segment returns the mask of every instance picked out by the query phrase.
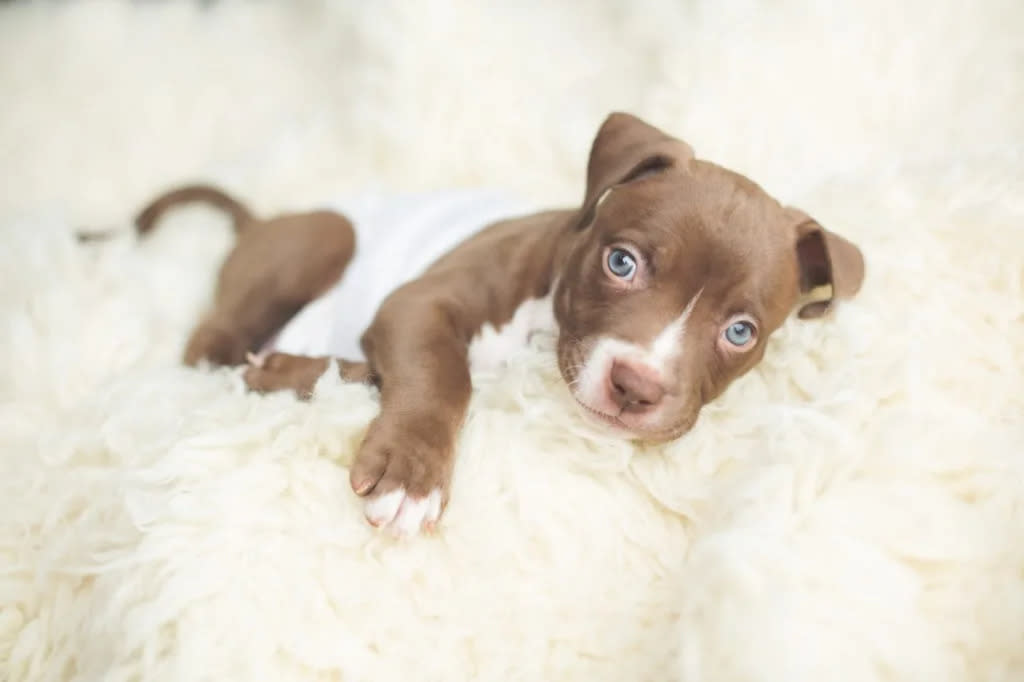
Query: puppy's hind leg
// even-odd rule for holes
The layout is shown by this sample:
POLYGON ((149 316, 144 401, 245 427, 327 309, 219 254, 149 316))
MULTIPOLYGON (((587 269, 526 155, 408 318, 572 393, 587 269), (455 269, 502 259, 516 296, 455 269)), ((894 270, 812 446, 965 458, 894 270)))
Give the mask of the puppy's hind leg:
MULTIPOLYGON (((330 365, 331 358, 298 356, 282 353, 273 353, 265 358, 251 357, 249 366, 244 373, 244 380, 251 390, 261 393, 283 390, 293 390, 302 400, 311 397, 314 386, 330 365)), ((367 363, 337 359, 338 371, 343 381, 358 383, 374 383, 376 379, 367 363)))
POLYGON ((214 316, 208 316, 195 329, 188 340, 184 354, 184 364, 191 366, 198 365, 202 360, 214 365, 237 366, 245 361, 247 349, 247 341, 237 331, 225 326, 214 316))
POLYGON ((339 214, 328 212, 287 215, 252 225, 241 237, 221 268, 213 311, 194 333, 185 358, 186 363, 193 364, 202 359, 219 364, 239 365, 244 363, 248 352, 257 352, 306 305, 324 293, 341 278, 354 253, 355 234, 350 222, 339 214))

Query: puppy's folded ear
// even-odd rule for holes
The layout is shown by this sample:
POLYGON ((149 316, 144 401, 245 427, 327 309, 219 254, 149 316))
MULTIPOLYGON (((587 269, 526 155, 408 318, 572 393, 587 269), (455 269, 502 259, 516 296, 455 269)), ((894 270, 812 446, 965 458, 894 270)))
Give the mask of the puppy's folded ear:
POLYGON ((796 239, 795 244, 797 264, 799 269, 801 298, 798 304, 798 316, 803 319, 820 317, 828 312, 837 298, 851 298, 861 289, 865 271, 864 259, 858 247, 844 238, 823 228, 817 221, 798 209, 790 208, 786 212, 791 217, 796 239))
POLYGON ((617 185, 632 181, 686 162, 694 157, 694 152, 688 144, 670 136, 630 114, 616 112, 607 117, 600 128, 592 145, 588 165, 586 190, 581 213, 581 225, 588 224, 596 207, 608 190, 617 185))

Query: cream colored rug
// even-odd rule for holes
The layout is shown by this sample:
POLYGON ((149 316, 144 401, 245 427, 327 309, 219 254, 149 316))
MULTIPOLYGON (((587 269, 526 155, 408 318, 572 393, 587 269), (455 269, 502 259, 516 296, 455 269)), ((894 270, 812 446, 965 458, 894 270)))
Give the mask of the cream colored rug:
POLYGON ((604 2, 300 2, 286 3, 14 3, 0 12, 0 681, 374 680, 995 681, 1024 679, 1024 44, 1024 4, 1006 2, 604 2), (736 168, 862 246, 869 269, 863 294, 826 323, 793 322, 774 338, 765 362, 704 413, 694 432, 668 447, 642 450, 597 436, 576 416, 548 354, 527 351, 501 376, 481 376, 461 445, 450 505, 439 536, 396 543, 365 524, 345 471, 375 406, 366 389, 324 381, 313 403, 245 394, 235 373, 186 371, 177 364, 184 337, 203 306, 230 238, 224 217, 198 207, 174 214, 151 240, 82 248, 70 236, 76 226, 127 228, 131 215, 148 197, 182 179, 215 179, 266 212, 297 208, 362 190, 490 186, 519 192, 545 206, 578 202, 590 137, 609 109, 628 109, 687 139, 703 156, 736 168))

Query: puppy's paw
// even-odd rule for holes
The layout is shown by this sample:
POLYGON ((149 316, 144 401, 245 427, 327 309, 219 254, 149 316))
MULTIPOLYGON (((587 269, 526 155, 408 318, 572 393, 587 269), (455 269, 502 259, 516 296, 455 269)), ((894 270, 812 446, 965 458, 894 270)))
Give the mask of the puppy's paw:
POLYGON ((205 322, 195 329, 186 346, 183 360, 186 365, 195 366, 204 361, 214 365, 229 366, 237 366, 244 363, 247 349, 244 340, 237 335, 210 322, 205 322))
POLYGON ((243 375, 244 382, 251 390, 262 393, 283 390, 293 390, 301 399, 307 399, 311 396, 315 384, 328 368, 329 362, 328 358, 316 358, 277 353, 273 353, 264 358, 249 357, 249 365, 243 375))
POLYGON ((435 527, 440 517, 441 511, 442 492, 440 488, 434 488, 426 496, 418 497, 410 494, 403 488, 398 488, 386 493, 376 494, 368 496, 364 508, 365 517, 370 524, 376 527, 387 527, 396 535, 403 537, 415 535, 422 530, 429 531, 435 527))
POLYGON ((409 420, 403 425, 381 416, 371 425, 350 472, 350 480, 353 490, 366 498, 364 513, 370 524, 379 527, 387 527, 399 536, 415 535, 422 530, 432 530, 436 525, 446 504, 451 465, 451 444, 441 435, 445 430, 427 420, 421 421, 409 420))

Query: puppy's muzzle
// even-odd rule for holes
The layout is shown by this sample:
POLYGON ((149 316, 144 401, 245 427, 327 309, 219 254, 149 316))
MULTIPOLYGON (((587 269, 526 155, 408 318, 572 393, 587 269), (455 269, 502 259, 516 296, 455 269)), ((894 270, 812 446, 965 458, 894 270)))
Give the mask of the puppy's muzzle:
POLYGON ((657 372, 645 365, 618 359, 613 362, 608 378, 608 395, 615 404, 624 411, 633 412, 646 412, 658 406, 665 394, 665 388, 657 372))

